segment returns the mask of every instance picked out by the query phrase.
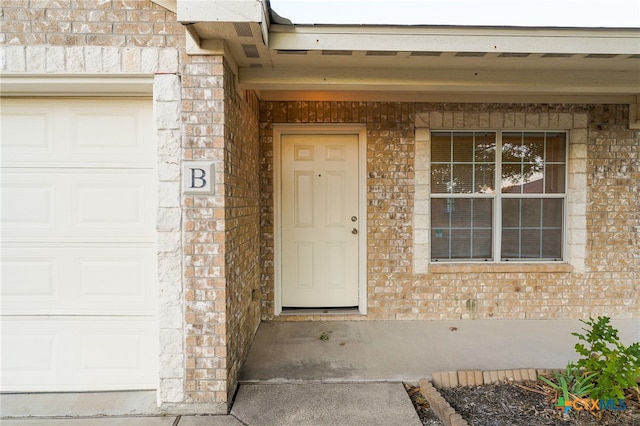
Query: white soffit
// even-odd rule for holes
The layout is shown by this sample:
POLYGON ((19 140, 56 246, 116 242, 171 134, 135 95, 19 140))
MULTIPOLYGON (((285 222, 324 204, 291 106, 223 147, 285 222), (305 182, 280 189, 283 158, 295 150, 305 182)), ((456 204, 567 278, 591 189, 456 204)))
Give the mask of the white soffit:
MULTIPOLYGON (((268 2, 252 0, 176 0, 178 20, 184 24, 192 40, 190 54, 220 54, 222 45, 237 74, 239 88, 256 90, 263 99, 287 99, 286 93, 318 97, 321 92, 364 94, 379 93, 398 93, 398 99, 405 99, 407 94, 452 94, 512 96, 517 95, 543 96, 570 96, 577 101, 580 96, 590 96, 589 100, 634 99, 640 90, 640 29, 425 26, 345 25, 289 25, 268 9, 268 2)), ((165 3, 169 0, 154 0, 165 3)))

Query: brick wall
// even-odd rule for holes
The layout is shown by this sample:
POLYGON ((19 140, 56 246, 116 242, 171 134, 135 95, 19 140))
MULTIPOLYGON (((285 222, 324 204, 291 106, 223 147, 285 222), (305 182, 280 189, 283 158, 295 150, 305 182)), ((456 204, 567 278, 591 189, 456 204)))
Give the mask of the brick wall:
POLYGON ((226 311, 227 343, 227 376, 228 402, 232 398, 236 388, 239 371, 247 354, 260 321, 260 310, 259 293, 260 289, 259 256, 260 249, 259 238, 260 217, 259 210, 260 189, 259 180, 258 103, 255 93, 246 91, 238 93, 234 83, 234 76, 229 69, 225 67, 225 250, 226 283, 227 289, 226 311))
POLYGON ((204 404, 214 401, 227 402, 227 345, 226 306, 225 230, 224 113, 224 67, 222 58, 215 56, 193 56, 184 59, 181 66, 182 84, 183 160, 209 160, 214 162, 215 172, 214 195, 182 195, 183 217, 184 285, 185 310, 185 351, 186 363, 185 402, 204 404))
POLYGON ((589 286, 585 296, 592 301, 594 314, 603 314, 611 312, 613 316, 640 317, 640 215, 640 131, 628 129, 628 107, 620 105, 600 105, 590 108, 589 141, 587 164, 588 168, 588 206, 587 225, 589 286))
POLYGON ((367 123, 367 213, 369 224, 367 232, 368 319, 418 319, 504 318, 520 319, 579 318, 603 314, 616 318, 638 317, 639 269, 638 228, 640 217, 637 194, 639 189, 638 168, 639 132, 627 130, 627 106, 506 105, 327 102, 263 102, 261 106, 261 125, 262 239, 261 267, 263 299, 262 318, 283 320, 334 319, 365 319, 360 316, 295 316, 273 317, 274 302, 273 205, 272 191, 273 157, 273 123, 367 123), (574 161, 570 167, 584 168, 586 173, 578 173, 571 197, 584 190, 586 178, 586 202, 578 203, 586 213, 573 241, 586 232, 586 253, 580 255, 578 243, 574 250, 578 265, 481 265, 432 265, 427 272, 414 272, 414 228, 416 179, 415 138, 416 117, 426 115, 438 121, 441 128, 550 128, 570 130, 577 147, 570 147, 574 161), (587 155, 581 147, 586 138, 587 155))
POLYGON ((259 302, 252 299, 252 291, 259 288, 259 228, 258 141, 257 100, 252 92, 237 93, 234 82, 234 76, 223 59, 218 56, 193 56, 184 59, 182 69, 182 89, 183 155, 185 160, 212 160, 215 165, 215 195, 183 195, 185 287, 186 357, 185 401, 202 404, 213 402, 230 402, 235 391, 239 370, 246 356, 260 320, 259 302))
MULTIPOLYGON (((183 26, 175 22, 175 15, 146 0, 3 0, 0 18, 0 69, 3 73, 117 77, 128 74, 155 75, 154 94, 158 151, 159 200, 157 225, 160 296, 160 401, 171 404, 194 403, 204 412, 224 411, 236 384, 237 372, 247 352, 260 315, 251 293, 259 286, 262 292, 262 318, 272 319, 274 278, 273 227, 273 123, 364 123, 367 128, 368 316, 343 316, 330 319, 541 318, 580 318, 603 313, 618 318, 637 317, 640 275, 639 132, 627 130, 627 106, 503 105, 476 105, 357 102, 261 102, 258 123, 254 94, 236 92, 233 76, 220 56, 186 56, 183 26), (416 116, 427 113, 456 128, 475 128, 498 118, 506 126, 533 127, 552 123, 577 111, 588 115, 587 133, 585 245, 585 270, 529 267, 521 271, 503 267, 440 269, 418 274, 414 269, 414 228, 416 181, 416 116), (214 196, 180 195, 180 162, 205 158, 216 163, 216 185, 214 196)), ((328 319, 324 317, 293 316, 288 320, 328 319)))

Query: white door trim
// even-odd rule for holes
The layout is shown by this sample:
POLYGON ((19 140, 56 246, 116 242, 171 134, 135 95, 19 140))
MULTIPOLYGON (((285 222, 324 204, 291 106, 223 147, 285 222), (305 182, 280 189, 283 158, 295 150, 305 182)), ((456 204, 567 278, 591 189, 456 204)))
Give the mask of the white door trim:
POLYGON ((366 175, 366 127, 362 125, 350 124, 279 124, 274 126, 273 142, 274 216, 274 270, 275 274, 274 293, 274 315, 280 315, 282 311, 282 286, 281 253, 282 248, 281 233, 281 209, 282 195, 281 190, 282 186, 281 177, 282 173, 281 166, 281 136, 287 134, 349 134, 358 135, 358 205, 359 227, 360 231, 358 235, 358 309, 360 314, 366 315, 367 311, 367 254, 366 175))

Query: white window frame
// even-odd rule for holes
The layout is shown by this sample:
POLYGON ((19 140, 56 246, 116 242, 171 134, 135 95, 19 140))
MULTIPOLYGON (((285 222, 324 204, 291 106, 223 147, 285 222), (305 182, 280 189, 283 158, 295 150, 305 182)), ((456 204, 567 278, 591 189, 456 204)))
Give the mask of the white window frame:
POLYGON ((586 218, 587 204, 587 161, 588 115, 585 111, 573 112, 509 112, 496 110, 485 112, 471 111, 451 112, 432 111, 417 113, 415 119, 415 171, 413 233, 413 274, 420 274, 475 271, 525 271, 570 272, 582 274, 586 272, 587 238, 586 218), (524 131, 566 131, 568 136, 567 147, 567 169, 564 238, 564 261, 547 263, 538 261, 482 262, 430 262, 430 235, 431 231, 430 202, 430 158, 431 132, 451 130, 457 131, 481 130, 524 131), (467 122, 475 125, 465 126, 467 122))
MULTIPOLYGON (((440 193, 430 192, 430 204, 433 199, 466 199, 471 200, 490 199, 492 203, 492 227, 491 231, 492 241, 491 259, 472 258, 466 259, 433 259, 430 249, 429 255, 430 261, 434 263, 474 263, 479 262, 488 263, 563 263, 566 258, 566 231, 568 166, 568 146, 569 136, 567 131, 562 130, 510 129, 506 130, 502 129, 440 129, 431 131, 431 133, 469 133, 482 132, 495 134, 496 146, 495 159, 493 163, 495 167, 495 172, 493 185, 495 192, 491 194, 467 193, 440 193), (501 189, 502 153, 502 142, 504 133, 565 133, 565 154, 564 193, 530 193, 526 194, 508 193, 502 193, 501 189), (534 258, 506 259, 502 258, 502 203, 503 199, 561 199, 563 203, 562 226, 561 241, 562 239, 561 257, 556 260, 541 258, 534 258)), ((433 164, 430 160, 429 167, 433 164)))

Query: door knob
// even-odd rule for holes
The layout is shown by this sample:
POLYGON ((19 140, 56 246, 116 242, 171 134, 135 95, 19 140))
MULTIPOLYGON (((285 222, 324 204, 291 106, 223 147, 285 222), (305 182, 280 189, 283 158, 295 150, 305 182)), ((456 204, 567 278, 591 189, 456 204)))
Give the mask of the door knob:
POLYGON ((353 228, 351 232, 355 235, 356 234, 358 234, 358 230, 355 228, 353 228))

